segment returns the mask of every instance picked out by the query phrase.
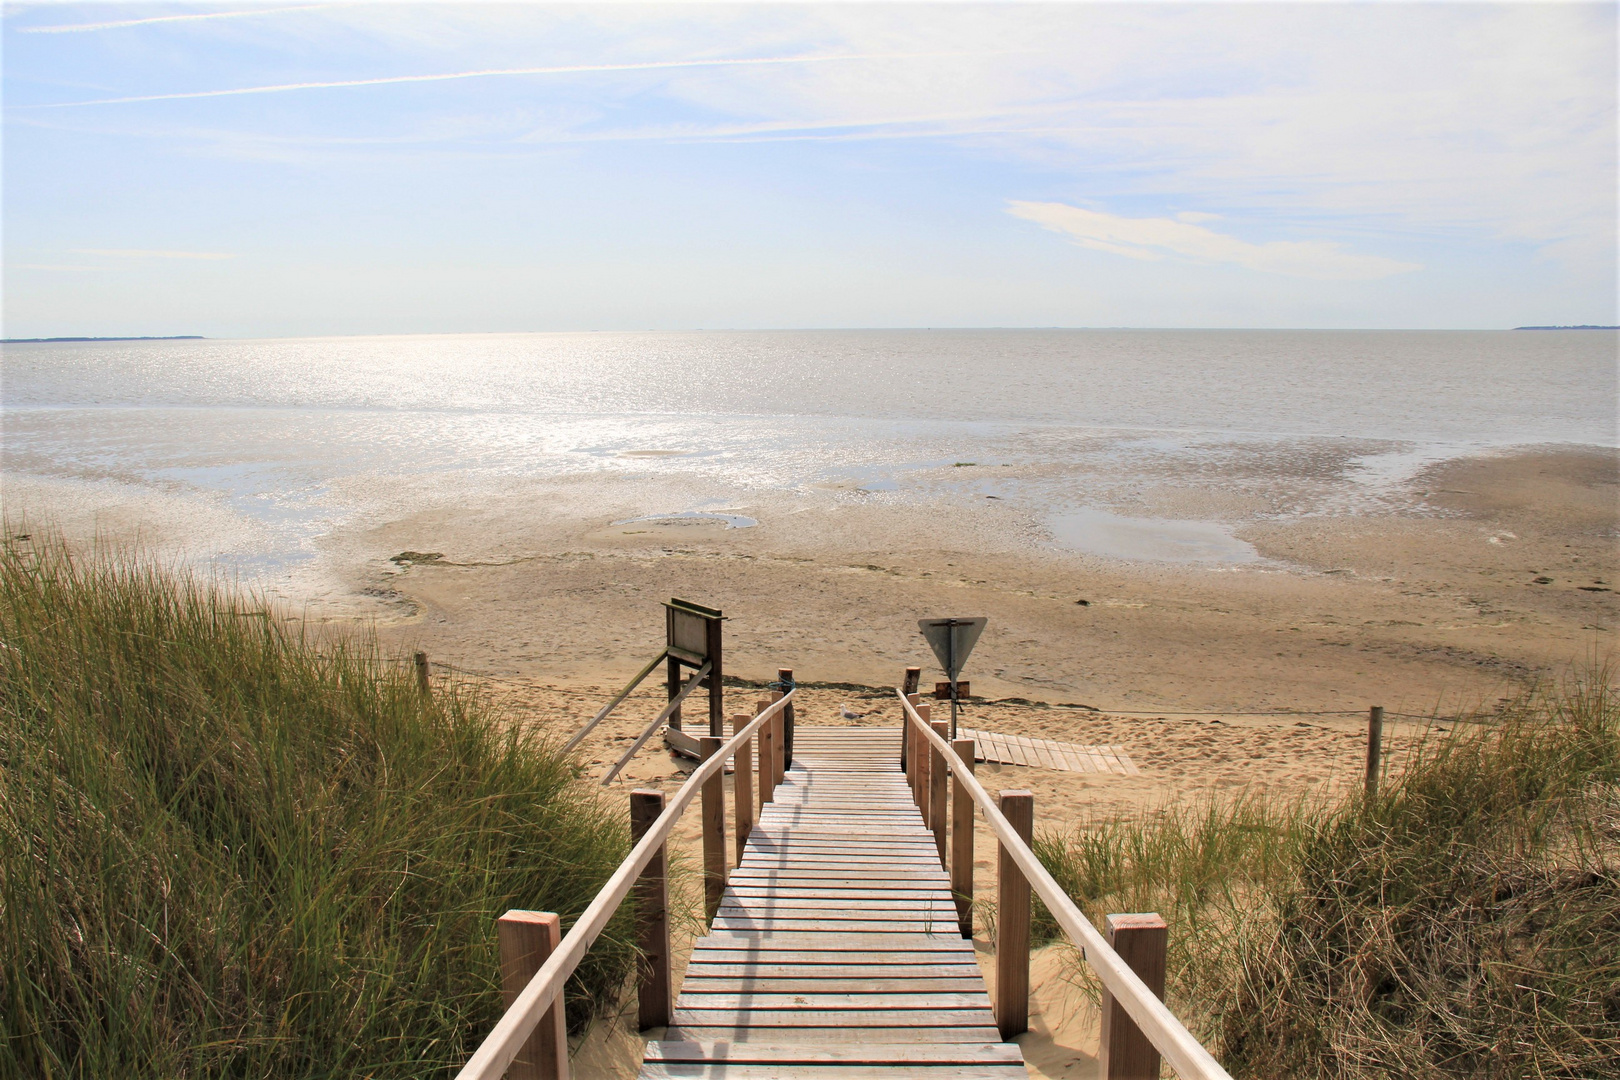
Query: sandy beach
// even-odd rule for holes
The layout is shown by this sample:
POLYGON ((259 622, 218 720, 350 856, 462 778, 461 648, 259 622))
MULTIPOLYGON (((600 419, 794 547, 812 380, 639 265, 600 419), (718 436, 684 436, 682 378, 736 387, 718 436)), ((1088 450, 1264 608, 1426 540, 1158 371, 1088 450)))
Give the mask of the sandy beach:
MULTIPOLYGON (((1051 830, 1249 789, 1290 797, 1326 796, 1361 777, 1367 705, 1389 709, 1388 766, 1397 770, 1415 739, 1577 666, 1613 656, 1616 622, 1618 458, 1612 450, 1548 448, 1453 460, 1415 474, 1390 512, 1316 516, 1238 529, 1263 559, 1237 567, 1118 562, 1009 541, 989 510, 954 506, 934 513, 837 501, 797 508, 748 530, 685 521, 615 525, 598 518, 567 519, 565 496, 542 521, 516 505, 408 517, 379 529, 365 542, 380 555, 364 583, 387 614, 377 626, 390 646, 428 651, 439 675, 475 681, 505 702, 516 719, 561 738, 573 732, 660 644, 663 598, 682 596, 725 609, 728 675, 761 683, 787 665, 801 682, 800 724, 899 724, 892 688, 906 664, 928 664, 914 621, 919 615, 986 614, 991 622, 966 671, 974 692, 962 722, 986 730, 1126 748, 1140 775, 1080 774, 1014 766, 983 766, 990 788, 1034 791, 1038 828, 1051 830)), ((1057 945, 1038 954, 1032 1032, 1021 1039, 1034 1076, 1093 1076, 1097 1017, 1066 973, 1073 958, 1057 945)), ((647 685, 581 746, 588 773, 601 774, 659 707, 662 688, 647 685)), ((578 1051, 580 1076, 633 1076, 640 1043, 623 1017, 599 1025, 578 1051)), ((690 765, 654 745, 635 759, 612 789, 679 786, 690 765)), ((993 889, 993 841, 980 823, 979 889, 993 889)), ((728 688, 728 711, 745 711, 762 691, 742 684, 728 688)), ((687 815, 677 844, 696 865, 696 815, 687 815)))

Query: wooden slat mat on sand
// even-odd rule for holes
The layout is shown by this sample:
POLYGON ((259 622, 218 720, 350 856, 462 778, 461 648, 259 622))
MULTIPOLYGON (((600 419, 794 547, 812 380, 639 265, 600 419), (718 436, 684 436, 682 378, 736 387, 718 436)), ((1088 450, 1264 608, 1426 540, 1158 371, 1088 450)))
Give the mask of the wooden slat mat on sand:
POLYGON ((1139 770, 1121 746, 1088 746, 1020 736, 958 728, 958 736, 975 740, 977 759, 984 762, 1038 767, 1061 771, 1114 773, 1124 775, 1139 775, 1139 770))

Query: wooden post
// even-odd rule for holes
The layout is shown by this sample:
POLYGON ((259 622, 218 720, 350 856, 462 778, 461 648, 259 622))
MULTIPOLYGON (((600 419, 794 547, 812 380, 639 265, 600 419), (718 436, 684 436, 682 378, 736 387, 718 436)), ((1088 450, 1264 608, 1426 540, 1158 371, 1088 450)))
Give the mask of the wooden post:
MULTIPOLYGON (((1098 1065, 1099 1080, 1158 1080, 1160 1073, 1160 1054, 1104 986, 1101 1005, 1101 1037, 1098 1065)), ((1167 924, 1157 913, 1111 914, 1106 917, 1108 942, 1121 958, 1162 1001, 1164 991, 1167 924)))
MULTIPOLYGON (((922 731, 914 724, 906 724, 912 738, 912 799, 919 807, 923 805, 922 796, 923 790, 927 790, 928 772, 927 738, 922 738, 922 731)), ((931 721, 927 704, 918 703, 915 707, 924 725, 931 721)))
POLYGON ((962 774, 974 772, 976 756, 974 740, 958 739, 951 743, 957 759, 951 763, 954 779, 951 799, 952 810, 951 887, 958 914, 959 927, 964 938, 972 938, 975 806, 972 797, 960 778, 962 774))
POLYGON ((706 683, 709 692, 708 725, 710 735, 723 740, 724 734, 722 642, 722 622, 719 618, 707 619, 705 624, 707 659, 712 666, 706 683))
MULTIPOLYGON (((787 737, 783 710, 778 712, 768 724, 774 728, 772 765, 773 771, 773 785, 780 785, 785 777, 786 763, 787 737)), ((786 695, 779 690, 773 692, 767 706, 775 704, 786 695)))
MULTIPOLYGON (((761 725, 759 732, 759 764, 758 768, 760 805, 763 812, 764 804, 774 801, 774 784, 773 780, 775 751, 775 732, 772 724, 768 722, 761 725)), ((770 705, 767 700, 756 701, 755 717, 770 705)))
MULTIPOLYGON (((785 767, 792 767, 793 754, 795 715, 793 702, 789 702, 783 709, 783 727, 784 731, 783 752, 785 767)), ((787 693, 794 685, 793 669, 779 669, 778 678, 783 694, 787 693)))
MULTIPOLYGON (((498 920, 497 929, 503 1002, 508 1009, 561 942, 560 918, 556 913, 509 910, 498 920)), ((567 1080, 569 1064, 563 1001, 560 993, 509 1067, 506 1076, 511 1080, 567 1080)))
MULTIPOLYGON (((680 661, 671 655, 667 660, 666 671, 667 700, 672 701, 679 696, 682 688, 682 666, 680 661)), ((682 730, 682 718, 681 707, 677 706, 668 717, 668 726, 676 730, 682 730)), ((666 608, 666 613, 669 618, 673 617, 666 608)))
MULTIPOLYGON (((753 739, 748 739, 739 744, 734 757, 734 794, 736 825, 735 832, 736 862, 740 864, 744 856, 746 843, 753 826, 755 816, 754 791, 753 739)), ((733 737, 751 722, 751 717, 746 714, 732 716, 733 737)))
MULTIPOLYGON (((902 735, 900 747, 901 760, 900 765, 903 773, 909 776, 909 754, 911 725, 907 715, 902 708, 901 723, 901 729, 902 735)), ((906 699, 914 708, 918 703, 918 697, 914 689, 906 694, 906 699)))
POLYGON ((904 676, 902 694, 908 697, 917 693, 920 677, 921 667, 906 667, 904 676))
POLYGON ((916 729, 914 748, 916 759, 914 791, 914 800, 923 816, 925 824, 931 826, 929 819, 931 782, 932 748, 920 729, 916 729))
MULTIPOLYGON (((711 924, 714 920, 724 891, 726 872, 723 768, 703 784, 701 792, 702 840, 705 885, 706 917, 711 924)), ((714 736, 703 736, 699 738, 701 760, 706 761, 719 752, 724 740, 714 736)))
MULTIPOLYGON (((1031 892, 1029 884, 1003 844, 998 843, 998 895, 996 957, 997 973, 994 1009, 997 1026, 1004 1041, 1028 1031, 1029 964, 1029 945, 1031 914, 1031 892)), ((1033 795, 1030 791, 1010 790, 999 792, 999 808, 1025 845, 1031 842, 1033 829, 1033 795)))
MULTIPOLYGON (((947 758, 934 745, 930 743, 930 782, 928 811, 926 816, 935 836, 937 850, 942 868, 947 867, 947 829, 948 825, 947 798, 948 787, 947 758)), ((945 721, 934 721, 931 725, 934 732, 949 741, 949 723, 945 721)))
POLYGON ((1381 745, 1384 710, 1383 706, 1372 706, 1369 713, 1365 783, 1366 796, 1369 800, 1376 797, 1381 769, 1381 745))
POLYGON ((425 651, 417 651, 414 655, 414 665, 419 692, 425 697, 430 696, 431 691, 430 680, 430 667, 428 655, 425 651))
MULTIPOLYGON (((669 1025, 673 999, 670 963, 671 954, 668 904, 666 846, 661 845, 634 886, 636 911, 638 958, 638 1017, 640 1030, 669 1025)), ((639 789, 631 791, 631 843, 638 842, 657 821, 665 808, 665 797, 662 791, 639 789)))

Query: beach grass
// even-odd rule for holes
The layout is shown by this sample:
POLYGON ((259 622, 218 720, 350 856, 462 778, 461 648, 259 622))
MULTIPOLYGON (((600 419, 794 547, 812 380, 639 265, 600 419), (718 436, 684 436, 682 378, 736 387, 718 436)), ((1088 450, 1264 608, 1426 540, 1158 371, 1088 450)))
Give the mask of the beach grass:
MULTIPOLYGON (((323 636, 239 594, 113 551, 76 554, 59 541, 21 538, 11 529, 0 546, 0 1026, 0 1074, 9 1077, 419 1077, 451 1075, 501 1013, 494 920, 508 908, 557 911, 568 928, 629 849, 626 827, 549 744, 526 735, 468 686, 443 685, 424 698, 411 671, 361 636, 323 636)), ((623 987, 633 956, 622 917, 595 946, 566 991, 575 1028, 623 987)))
POLYGON ((1620 709, 1608 670, 1598 669, 1558 687, 1533 690, 1500 712, 1428 737, 1405 769, 1370 799, 1360 790, 1332 799, 1283 801, 1252 795, 1041 837, 1038 853, 1060 883, 1098 922, 1103 912, 1159 911, 1171 925, 1167 1000, 1237 1077, 1591 1077, 1613 1074, 1620 1057, 1620 709))

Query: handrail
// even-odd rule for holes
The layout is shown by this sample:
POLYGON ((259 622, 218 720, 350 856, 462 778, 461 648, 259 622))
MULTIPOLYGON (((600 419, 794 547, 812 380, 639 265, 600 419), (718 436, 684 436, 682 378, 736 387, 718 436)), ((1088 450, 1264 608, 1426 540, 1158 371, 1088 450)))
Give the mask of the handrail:
POLYGON ((687 681, 676 697, 670 699, 664 708, 643 731, 601 779, 601 785, 606 786, 612 782, 621 770, 651 737, 664 722, 675 712, 686 698, 702 681, 712 669, 712 661, 705 661, 701 668, 687 681))
MULTIPOLYGON (((1002 846, 1042 900, 1071 941, 1081 945, 1086 958, 1106 988, 1175 1071, 1188 1080, 1232 1080, 1227 1072, 1113 949, 1045 869, 968 768, 952 768, 956 782, 962 784, 982 810, 1002 846)), ((957 759, 951 745, 923 721, 903 692, 897 689, 907 723, 915 725, 948 762, 957 759)))
POLYGON ((561 753, 566 754, 582 740, 626 698, 651 672, 654 668, 668 656, 668 649, 661 651, 606 705, 585 725, 569 739, 562 748, 561 753))
POLYGON ((657 851, 666 842, 678 818, 706 782, 724 767, 724 763, 767 721, 779 714, 794 695, 791 691, 751 720, 693 772, 547 959, 456 1076, 456 1080, 499 1080, 551 1005, 556 1001, 567 978, 571 975, 657 851))

